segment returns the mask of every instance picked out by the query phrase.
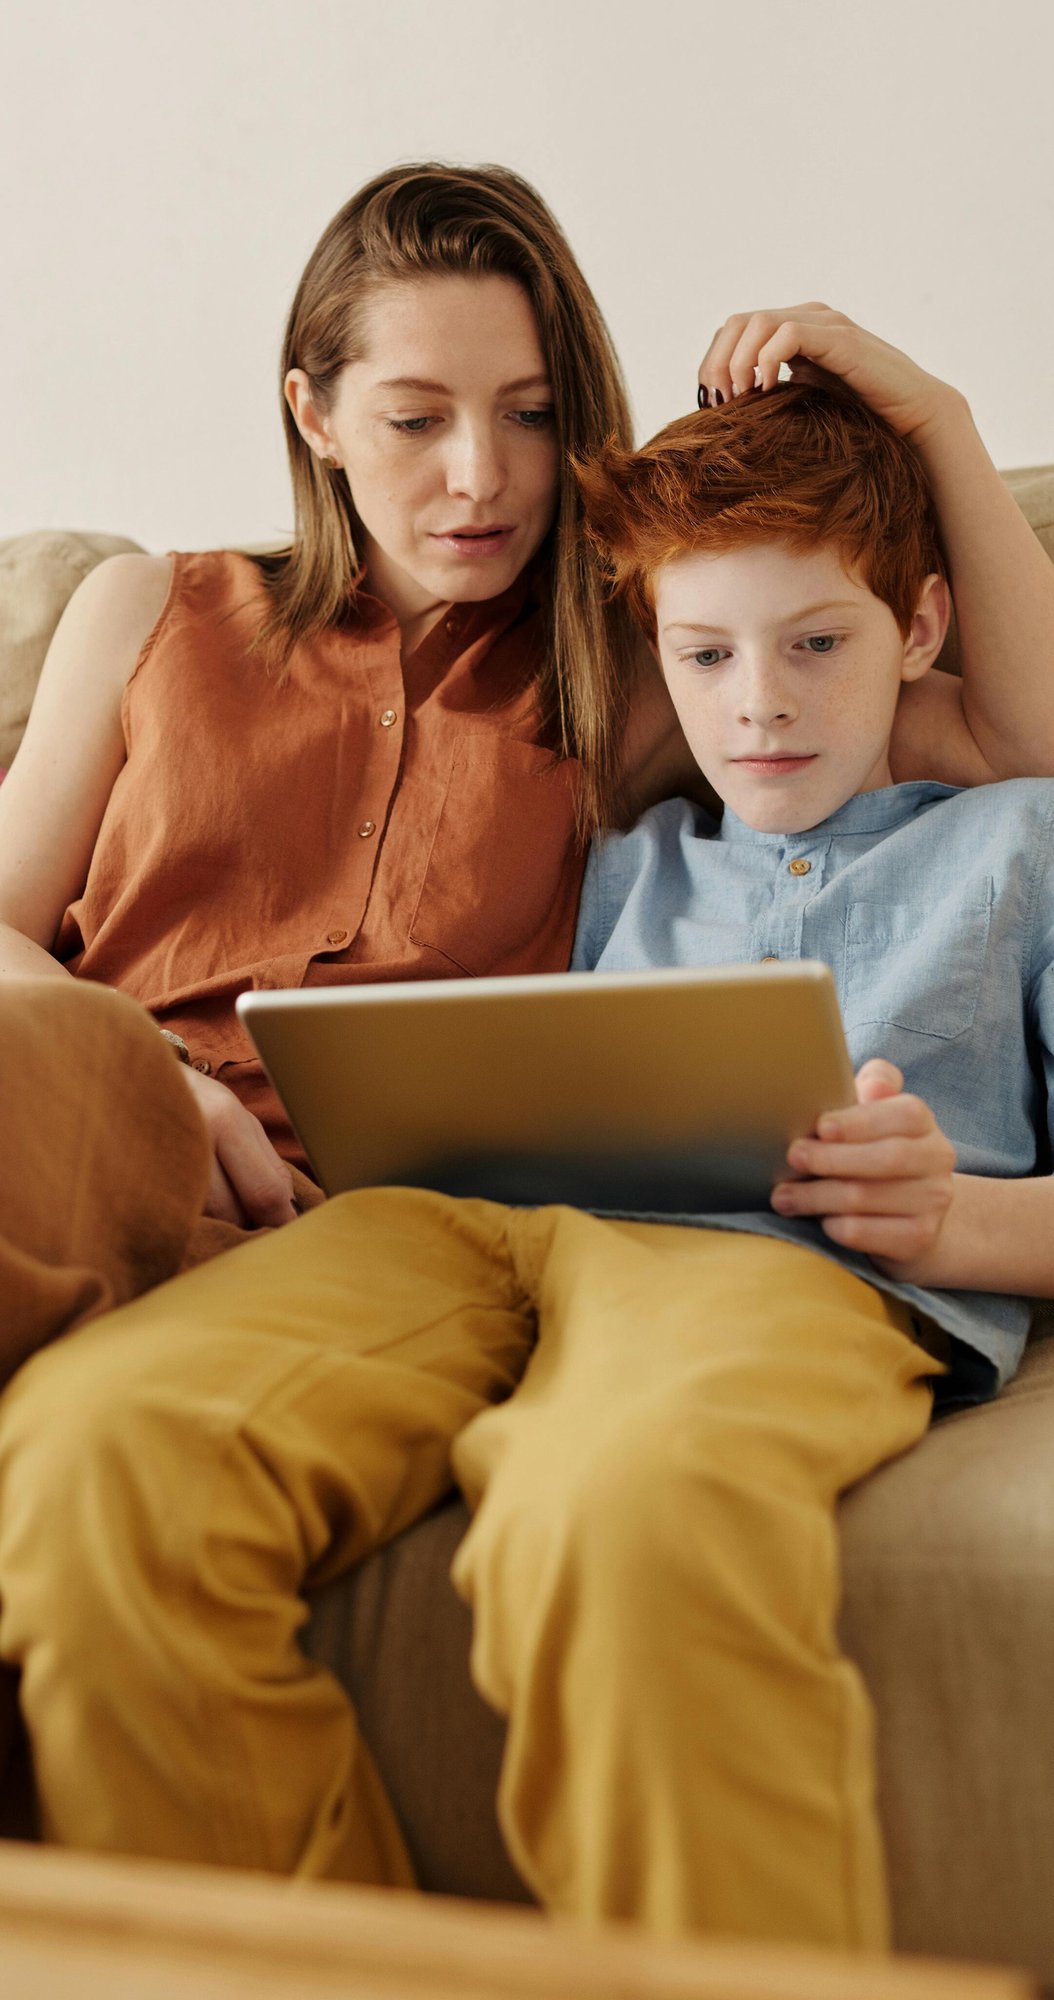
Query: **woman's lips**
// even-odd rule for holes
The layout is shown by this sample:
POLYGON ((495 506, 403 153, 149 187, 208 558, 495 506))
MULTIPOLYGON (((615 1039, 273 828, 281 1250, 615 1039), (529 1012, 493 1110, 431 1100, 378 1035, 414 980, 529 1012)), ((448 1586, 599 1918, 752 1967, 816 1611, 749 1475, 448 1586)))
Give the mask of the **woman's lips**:
POLYGON ((493 557, 503 552, 508 546, 515 531, 513 526, 499 526, 489 530, 477 530, 453 531, 432 535, 433 539, 459 557, 493 557))
POLYGON ((801 771, 815 760, 815 752, 800 756, 745 757, 731 760, 737 767, 761 776, 780 776, 791 775, 801 771))

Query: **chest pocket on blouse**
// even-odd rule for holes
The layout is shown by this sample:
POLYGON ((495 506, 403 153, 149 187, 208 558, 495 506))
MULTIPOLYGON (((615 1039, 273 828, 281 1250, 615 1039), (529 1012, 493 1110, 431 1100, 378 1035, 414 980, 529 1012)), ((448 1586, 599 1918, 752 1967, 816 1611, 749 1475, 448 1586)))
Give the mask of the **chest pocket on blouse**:
POLYGON ((563 969, 569 961, 584 859, 575 838, 575 791, 579 766, 571 759, 555 764, 551 752, 536 745, 482 730, 464 732, 455 744, 446 792, 428 857, 423 883, 410 927, 411 942, 440 952, 457 970, 470 974, 563 969))
POLYGON ((973 1025, 980 993, 990 924, 993 885, 990 877, 964 902, 951 895, 935 903, 926 902, 925 891, 915 904, 856 901, 847 911, 842 1001, 846 1029, 879 1022, 944 1039, 955 1039, 973 1025))

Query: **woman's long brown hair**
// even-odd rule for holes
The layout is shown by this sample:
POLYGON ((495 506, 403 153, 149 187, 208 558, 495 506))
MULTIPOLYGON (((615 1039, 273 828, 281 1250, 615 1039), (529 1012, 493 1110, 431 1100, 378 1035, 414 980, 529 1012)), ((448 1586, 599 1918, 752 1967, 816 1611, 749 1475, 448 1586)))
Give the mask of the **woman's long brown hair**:
MULTIPOLYGON (((552 550, 545 656, 538 687, 544 716, 554 725, 561 752, 582 762, 581 818, 584 832, 609 817, 617 797, 620 746, 630 693, 641 655, 640 642, 623 605, 608 602, 602 570, 582 531, 581 504, 569 460, 585 458, 608 438, 631 444, 629 410, 623 380, 606 325, 565 238, 540 196, 518 174, 492 165, 466 169, 428 163, 392 168, 365 185, 334 217, 311 255, 295 295, 283 342, 281 380, 295 367, 307 374, 316 411, 328 412, 342 369, 362 352, 363 309, 378 284, 439 273, 507 276, 520 285, 532 306, 552 383, 561 465, 558 511, 548 545, 552 550)), ((289 549, 257 559, 270 593, 271 612, 258 642, 267 657, 281 662, 304 636, 353 616, 361 565, 355 543, 357 523, 345 475, 327 469, 300 435, 283 393, 282 406, 294 493, 295 533, 289 549)))

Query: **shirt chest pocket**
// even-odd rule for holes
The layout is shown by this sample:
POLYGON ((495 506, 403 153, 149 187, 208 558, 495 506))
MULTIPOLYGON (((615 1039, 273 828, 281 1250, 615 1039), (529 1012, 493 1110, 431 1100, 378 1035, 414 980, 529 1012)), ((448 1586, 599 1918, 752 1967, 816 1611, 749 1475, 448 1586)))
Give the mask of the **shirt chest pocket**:
POLYGON ((464 732, 455 745, 447 788, 410 927, 411 942, 441 954, 455 970, 472 975, 564 969, 570 957, 584 856, 576 840, 575 798, 579 766, 573 759, 556 763, 550 752, 534 744, 482 730, 464 732))
POLYGON ((851 904, 846 914, 842 1006, 847 1029, 878 1022, 943 1039, 952 1040, 971 1029, 977 1010, 989 937, 993 886, 990 877, 963 899, 952 896, 933 902, 923 893, 917 903, 894 903, 860 900, 851 904))

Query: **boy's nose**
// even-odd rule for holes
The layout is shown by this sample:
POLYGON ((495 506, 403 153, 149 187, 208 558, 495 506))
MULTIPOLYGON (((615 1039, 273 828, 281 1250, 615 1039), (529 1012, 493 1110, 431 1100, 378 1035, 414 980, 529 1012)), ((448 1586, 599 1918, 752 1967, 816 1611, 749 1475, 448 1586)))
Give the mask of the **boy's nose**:
POLYGON ((793 698, 788 688, 778 677, 762 672, 752 676, 747 686, 741 691, 740 718, 747 723, 766 726, 793 720, 796 713, 793 698))

